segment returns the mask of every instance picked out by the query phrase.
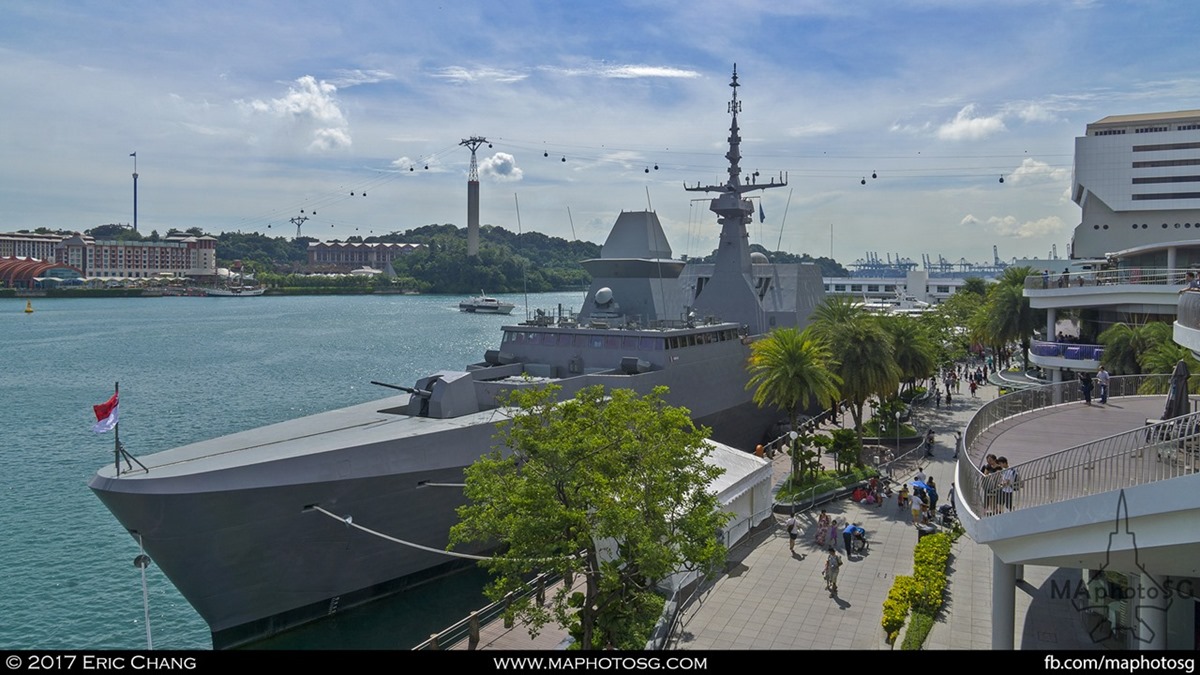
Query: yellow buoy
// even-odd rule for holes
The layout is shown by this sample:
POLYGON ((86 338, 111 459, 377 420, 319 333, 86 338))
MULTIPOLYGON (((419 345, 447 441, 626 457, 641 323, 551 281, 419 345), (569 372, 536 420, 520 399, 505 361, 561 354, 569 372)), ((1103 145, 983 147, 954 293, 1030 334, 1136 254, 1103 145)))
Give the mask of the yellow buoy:
POLYGON ((27 300, 27 304, 25 309, 24 312, 27 313, 31 313, 35 310, 32 307, 31 300, 27 300))

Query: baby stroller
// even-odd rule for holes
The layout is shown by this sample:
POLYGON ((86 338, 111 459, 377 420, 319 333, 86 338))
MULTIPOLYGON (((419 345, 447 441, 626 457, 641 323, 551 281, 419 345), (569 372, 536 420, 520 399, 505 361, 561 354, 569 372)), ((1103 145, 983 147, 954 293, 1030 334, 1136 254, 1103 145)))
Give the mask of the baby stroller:
POLYGON ((938 521, 942 526, 951 527, 956 523, 956 514, 954 506, 951 504, 943 504, 938 507, 938 521))
POLYGON ((851 545, 854 553, 861 554, 867 552, 869 549, 869 543, 865 536, 865 532, 860 529, 853 533, 851 545))

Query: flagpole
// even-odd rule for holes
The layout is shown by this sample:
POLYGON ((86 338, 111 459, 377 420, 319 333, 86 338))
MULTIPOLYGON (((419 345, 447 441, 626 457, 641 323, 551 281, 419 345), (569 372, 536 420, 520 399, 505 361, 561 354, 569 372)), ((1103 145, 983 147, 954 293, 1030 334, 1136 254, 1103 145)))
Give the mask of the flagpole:
MULTIPOLYGON (((114 427, 114 455, 115 473, 114 475, 119 477, 120 473, 119 463, 120 459, 119 425, 119 414, 118 416, 118 420, 114 427)), ((115 396, 119 399, 119 381, 114 383, 115 396)))

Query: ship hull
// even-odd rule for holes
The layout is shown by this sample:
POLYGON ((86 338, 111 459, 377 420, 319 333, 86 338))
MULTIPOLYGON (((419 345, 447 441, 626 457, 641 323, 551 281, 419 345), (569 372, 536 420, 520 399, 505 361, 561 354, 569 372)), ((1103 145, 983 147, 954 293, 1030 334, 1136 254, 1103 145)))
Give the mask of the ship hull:
MULTIPOLYGON (((211 628, 214 648, 237 647, 398 591, 467 562, 388 541, 318 511, 315 506, 377 532, 439 551, 446 550, 449 529, 457 522, 456 508, 465 502, 461 487, 464 469, 494 446, 499 412, 487 411, 445 421, 397 414, 408 397, 395 397, 179 448, 142 458, 150 472, 115 475, 111 466, 100 470, 89 484, 99 498, 136 539, 211 628)), ((714 439, 742 449, 752 448, 779 417, 779 412, 754 405, 745 386, 747 345, 734 341, 695 348, 694 360, 683 367, 631 375, 596 373, 557 380, 567 396, 588 385, 630 388, 645 394, 658 385, 671 383, 670 403, 689 408, 696 423, 712 428, 714 439)), ((461 549, 462 553, 482 552, 483 546, 461 549)))

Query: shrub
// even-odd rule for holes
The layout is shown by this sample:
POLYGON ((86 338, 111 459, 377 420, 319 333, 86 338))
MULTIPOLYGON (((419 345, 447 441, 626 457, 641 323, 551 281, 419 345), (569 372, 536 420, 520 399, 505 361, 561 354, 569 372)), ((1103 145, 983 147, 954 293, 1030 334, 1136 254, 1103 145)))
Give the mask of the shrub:
POLYGON ((890 644, 894 641, 910 610, 914 613, 906 634, 903 649, 916 649, 920 647, 931 628, 933 619, 942 606, 946 579, 946 572, 953 536, 946 533, 938 533, 920 538, 914 550, 914 571, 912 576, 897 576, 883 606, 884 611, 881 623, 890 644), (915 646, 909 647, 910 640, 916 640, 915 646))

